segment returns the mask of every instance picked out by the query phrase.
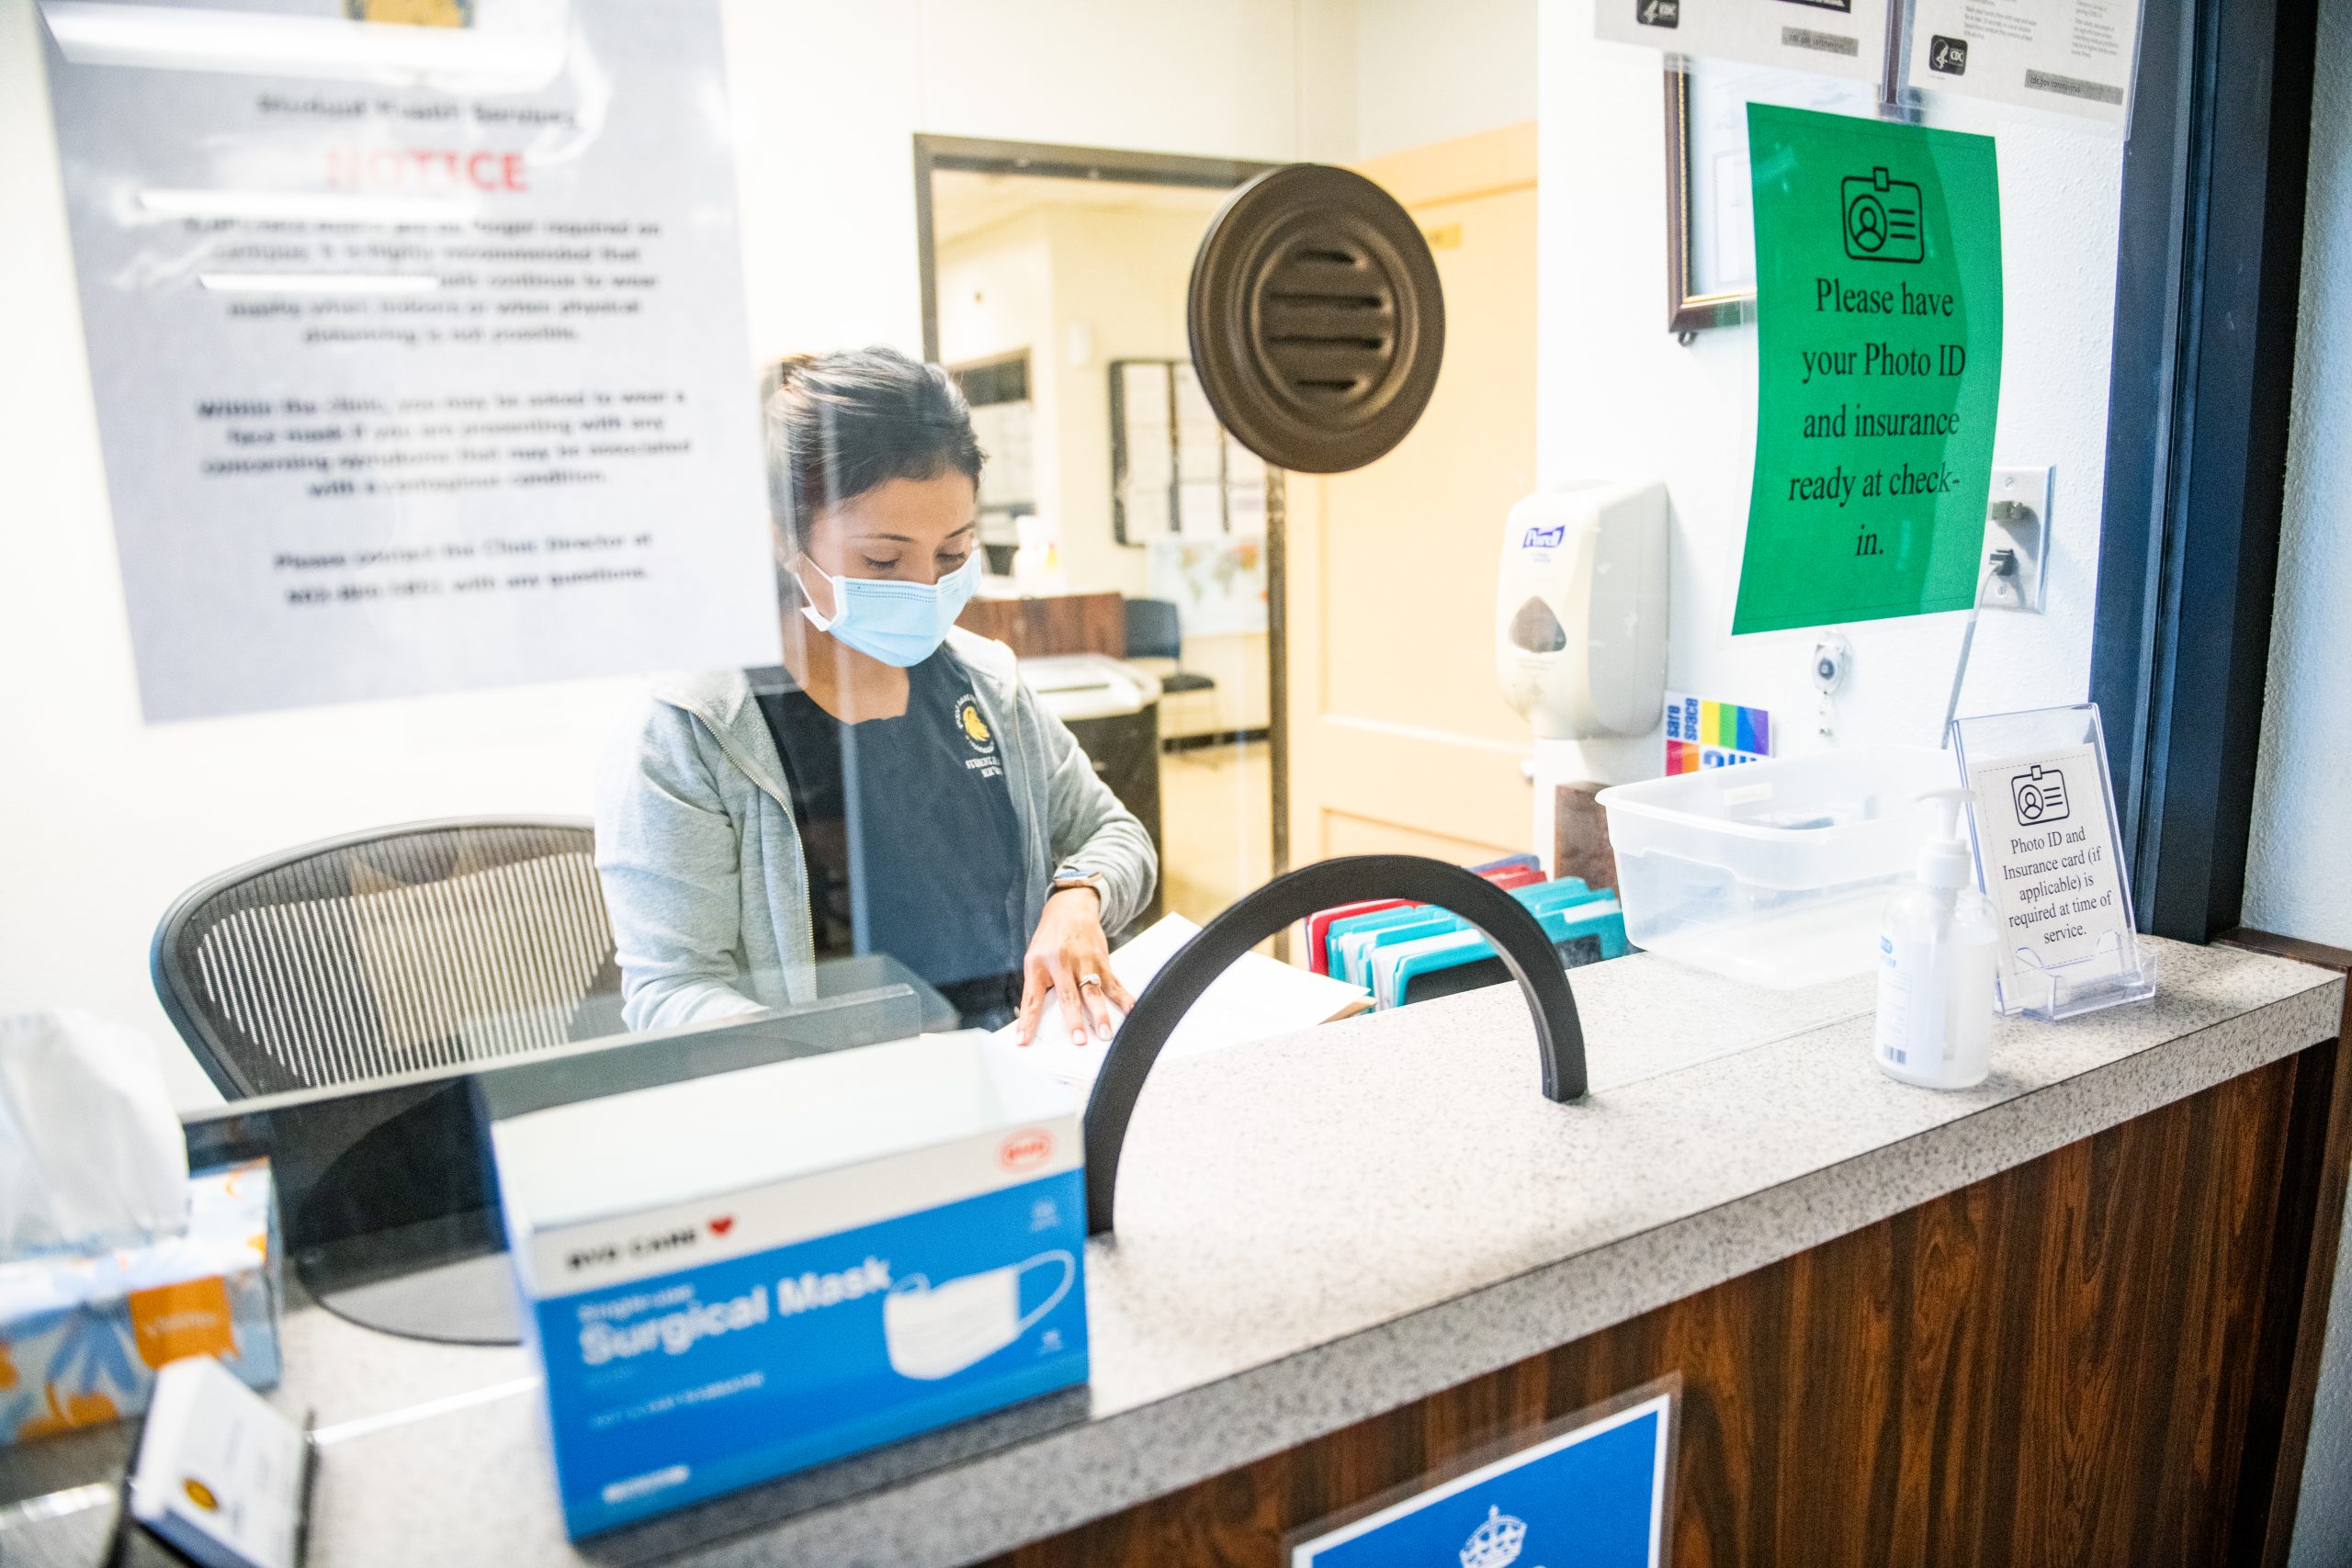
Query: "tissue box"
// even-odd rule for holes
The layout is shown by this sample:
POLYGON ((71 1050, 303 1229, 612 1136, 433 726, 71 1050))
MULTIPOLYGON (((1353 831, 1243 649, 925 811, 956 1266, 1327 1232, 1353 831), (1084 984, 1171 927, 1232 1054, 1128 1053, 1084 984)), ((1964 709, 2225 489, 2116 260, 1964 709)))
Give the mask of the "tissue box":
POLYGON ((864 1046, 505 1117, 485 1091, 502 1208, 544 1392, 562 1511, 575 1538, 1086 1381, 1080 1120, 1069 1093, 975 1033, 864 1046))
POLYGON ((188 1226, 184 1235, 149 1246, 87 1258, 43 1258, 0 1265, 0 1443, 23 1441, 132 1415, 146 1408, 158 1368, 181 1358, 209 1354, 254 1389, 273 1386, 279 1377, 277 1251, 271 1174, 266 1161, 254 1161, 190 1177, 188 1226))

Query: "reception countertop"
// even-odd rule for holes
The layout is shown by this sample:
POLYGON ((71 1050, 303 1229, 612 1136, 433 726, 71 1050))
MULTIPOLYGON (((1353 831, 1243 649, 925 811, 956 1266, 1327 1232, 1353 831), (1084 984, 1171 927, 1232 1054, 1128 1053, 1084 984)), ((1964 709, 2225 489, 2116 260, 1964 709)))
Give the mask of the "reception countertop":
POLYGON ((1784 993, 1758 990, 1645 955, 1576 971, 1593 1091, 1574 1106, 1543 1100, 1532 1028, 1516 988, 1499 987, 1165 1066, 1148 1085, 1133 1122, 1120 1178, 1119 1232, 1088 1251, 1091 1387, 572 1547, 563 1540, 530 1365, 522 1351, 403 1342, 306 1306, 288 1314, 282 1408, 314 1416, 322 1450, 310 1561, 319 1568, 675 1560, 707 1564, 962 1563, 1100 1517, 1562 1344, 1791 1256, 2333 1037, 2344 998, 2336 975, 2245 952, 2162 943, 2158 999, 2059 1024, 1999 1023, 1991 1079, 1974 1090, 1943 1094, 1897 1084, 1871 1065, 1872 978, 1784 993))

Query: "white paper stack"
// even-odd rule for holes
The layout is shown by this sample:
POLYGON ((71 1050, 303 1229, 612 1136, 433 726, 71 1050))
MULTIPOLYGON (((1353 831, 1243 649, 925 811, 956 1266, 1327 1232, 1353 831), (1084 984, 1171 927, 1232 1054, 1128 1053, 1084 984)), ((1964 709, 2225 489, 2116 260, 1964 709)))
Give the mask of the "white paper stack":
MULTIPOLYGON (((1298 1031, 1370 1010, 1373 997, 1363 987, 1311 973, 1251 951, 1231 965, 1189 1010, 1162 1050, 1162 1060, 1207 1054, 1298 1031)), ((1073 1043, 1057 1000, 1046 1001, 1031 1045, 1014 1046, 1015 1026, 997 1031, 994 1041, 1038 1070, 1063 1082, 1089 1086, 1100 1069, 1108 1043, 1090 1034, 1084 1043, 1073 1043)), ((1182 917, 1170 914, 1111 954, 1111 968, 1131 994, 1140 998, 1148 982, 1201 928, 1182 917)))

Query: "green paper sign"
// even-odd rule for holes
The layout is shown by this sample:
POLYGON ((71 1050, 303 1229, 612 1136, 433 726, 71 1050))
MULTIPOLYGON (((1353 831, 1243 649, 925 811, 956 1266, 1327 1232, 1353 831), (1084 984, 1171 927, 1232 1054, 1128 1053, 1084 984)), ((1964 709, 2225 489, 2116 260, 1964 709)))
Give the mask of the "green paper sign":
POLYGON ((2003 310, 1997 168, 1992 138, 1757 104, 1747 108, 1757 256, 1759 378, 1757 455, 1734 634, 1970 608, 1979 580, 2000 376, 2003 310))

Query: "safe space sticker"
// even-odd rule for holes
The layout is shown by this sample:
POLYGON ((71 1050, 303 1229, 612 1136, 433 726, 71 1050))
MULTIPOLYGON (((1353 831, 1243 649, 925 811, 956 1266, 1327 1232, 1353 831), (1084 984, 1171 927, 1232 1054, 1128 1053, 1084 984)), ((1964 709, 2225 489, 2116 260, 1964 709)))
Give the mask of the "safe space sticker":
POLYGON ((1997 168, 1992 138, 1756 104, 1748 107, 1758 275, 1758 427, 1747 532, 1734 626, 1736 635, 1968 608, 1975 593, 1998 401, 2003 311, 1997 168))

